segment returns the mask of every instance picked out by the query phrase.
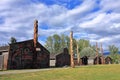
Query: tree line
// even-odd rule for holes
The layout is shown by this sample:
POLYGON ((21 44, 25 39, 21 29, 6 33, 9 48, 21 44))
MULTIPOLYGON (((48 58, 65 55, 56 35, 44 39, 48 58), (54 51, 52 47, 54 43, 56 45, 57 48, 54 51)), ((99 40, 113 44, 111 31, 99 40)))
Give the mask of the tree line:
MULTIPOLYGON (((64 47, 65 48, 68 48, 69 52, 70 50, 69 51, 70 47, 69 49, 70 43, 70 37, 66 35, 62 34, 61 35, 55 34, 53 35, 48 37, 46 41, 44 46, 48 49, 51 54, 57 54, 63 52, 64 47)), ((75 55, 77 56, 77 45, 78 47, 78 52, 80 56, 80 57, 87 56, 94 57, 96 56, 96 47, 95 45, 91 45, 89 40, 82 39, 76 40, 74 37, 73 40, 73 50, 75 55)), ((109 55, 112 59, 114 64, 115 63, 120 63, 120 59, 119 48, 114 45, 109 45, 108 48, 110 53, 109 55)), ((8 44, 16 43, 17 41, 18 40, 14 37, 12 37, 11 36, 10 41, 8 44)), ((98 54, 101 55, 100 48, 97 49, 98 50, 98 54)))
MULTIPOLYGON (((45 43, 45 47, 49 50, 51 54, 57 54, 62 52, 64 48, 68 48, 69 52, 70 50, 69 51, 70 47, 69 49, 70 43, 70 37, 66 35, 62 34, 61 35, 55 34, 53 35, 48 37, 45 43)), ((91 45, 89 40, 82 39, 76 40, 74 37, 73 39, 73 47, 74 55, 78 56, 77 55, 77 45, 78 47, 78 52, 81 58, 82 57, 84 56, 95 57, 96 55, 96 45, 91 45)), ((109 45, 108 47, 110 54, 109 56, 113 59, 113 63, 120 63, 120 61, 119 48, 114 45, 109 45)), ((98 51, 98 55, 102 55, 100 49, 100 48, 97 49, 98 51)))
MULTIPOLYGON (((57 34, 52 35, 54 36, 49 36, 46 41, 45 46, 50 52, 52 54, 57 54, 62 52, 64 48, 68 48, 69 51, 70 47, 69 49, 70 43, 70 37, 63 34, 59 35, 57 34)), ((76 48, 78 44, 78 52, 79 52, 81 56, 88 55, 86 56, 91 56, 95 55, 95 51, 94 48, 96 47, 91 46, 90 42, 89 41, 89 40, 82 39, 76 40, 77 39, 73 38, 73 50, 75 54, 77 52, 76 48)))

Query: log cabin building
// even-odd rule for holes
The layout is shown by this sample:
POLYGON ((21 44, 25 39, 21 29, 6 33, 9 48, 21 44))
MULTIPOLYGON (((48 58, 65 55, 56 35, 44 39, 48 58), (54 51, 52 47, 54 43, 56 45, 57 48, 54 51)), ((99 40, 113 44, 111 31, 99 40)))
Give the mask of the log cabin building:
POLYGON ((105 58, 105 64, 112 64, 112 58, 108 56, 105 58))
POLYGON ((7 45, 5 46, 0 46, 0 70, 6 70, 7 68, 8 55, 9 46, 7 45))
POLYGON ((93 63, 94 65, 98 64, 102 64, 102 58, 101 60, 102 56, 98 56, 94 58, 94 62, 93 63))
POLYGON ((7 53, 7 57, 5 61, 4 59, 6 66, 3 67, 6 67, 6 69, 30 69, 35 68, 33 69, 41 68, 45 68, 49 67, 49 59, 50 55, 49 51, 38 42, 38 22, 39 21, 35 20, 34 25, 34 38, 30 40, 23 41, 14 43, 9 45, 9 49, 7 51, 8 55, 7 53))
POLYGON ((88 65, 88 57, 87 56, 83 56, 81 59, 82 65, 88 65))
POLYGON ((67 48, 64 48, 63 52, 57 55, 56 56, 56 64, 55 62, 56 67, 71 66, 70 65, 70 55, 67 48))
POLYGON ((36 49, 34 47, 34 43, 33 40, 26 40, 28 41, 19 42, 12 44, 10 44, 9 54, 8 61, 8 69, 27 69, 36 68, 34 69, 39 68, 45 68, 49 67, 49 51, 44 48, 41 44, 37 42, 37 46, 36 49), (36 50, 37 49, 39 50, 36 51, 36 50))

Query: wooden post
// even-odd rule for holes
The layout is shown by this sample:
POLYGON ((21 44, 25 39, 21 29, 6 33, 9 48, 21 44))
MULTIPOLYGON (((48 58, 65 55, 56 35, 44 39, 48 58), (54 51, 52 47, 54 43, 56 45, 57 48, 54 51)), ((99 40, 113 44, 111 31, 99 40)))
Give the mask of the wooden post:
POLYGON ((37 62, 37 50, 36 52, 37 47, 38 37, 38 20, 35 20, 34 23, 34 39, 33 40, 34 44, 34 48, 33 61, 32 68, 37 68, 36 64, 37 62))
POLYGON ((97 60, 97 64, 99 63, 98 60, 99 62, 98 58, 99 60, 98 55, 98 43, 96 41, 96 54, 97 60))
POLYGON ((77 48, 77 62, 79 66, 80 64, 80 54, 78 48, 78 42, 76 42, 77 48))
POLYGON ((34 47, 36 48, 38 40, 38 21, 36 19, 34 22, 34 47))
POLYGON ((101 48, 102 60, 102 64, 104 64, 104 55, 102 46, 102 42, 101 44, 101 48))
POLYGON ((74 62, 73 49, 73 32, 71 30, 70 35, 70 48, 71 60, 71 67, 74 68, 75 66, 74 67, 74 62))

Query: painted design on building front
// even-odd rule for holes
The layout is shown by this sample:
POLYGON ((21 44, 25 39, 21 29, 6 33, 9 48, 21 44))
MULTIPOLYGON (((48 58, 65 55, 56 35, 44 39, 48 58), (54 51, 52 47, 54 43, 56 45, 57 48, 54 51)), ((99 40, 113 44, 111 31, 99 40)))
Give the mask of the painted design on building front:
POLYGON ((29 41, 20 42, 13 44, 10 45, 9 55, 8 62, 8 69, 23 69, 38 68, 44 68, 49 67, 49 52, 45 49, 43 48, 45 47, 39 45, 41 44, 37 43, 37 44, 39 48, 41 48, 41 51, 37 51, 37 53, 36 51, 34 47, 33 40, 27 40, 29 41), (36 52, 37 54, 36 57, 34 55, 36 52), (36 59, 35 61, 34 58, 36 58, 36 59))

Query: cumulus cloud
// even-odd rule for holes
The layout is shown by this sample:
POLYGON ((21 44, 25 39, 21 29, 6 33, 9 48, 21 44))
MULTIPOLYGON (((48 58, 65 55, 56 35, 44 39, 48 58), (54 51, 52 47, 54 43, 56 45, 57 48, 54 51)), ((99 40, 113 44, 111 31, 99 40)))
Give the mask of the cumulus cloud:
MULTIPOLYGON (((35 19, 38 19, 39 23, 39 35, 42 39, 43 35, 45 37, 47 37, 56 33, 60 34, 62 33, 66 33, 68 36, 71 29, 74 33, 74 37, 78 39, 82 39, 82 38, 90 40, 93 43, 97 42, 101 42, 104 43, 104 47, 108 46, 110 42, 118 46, 119 46, 118 41, 119 41, 120 27, 119 29, 120 25, 120 0, 115 0, 117 1, 111 0, 100 0, 102 1, 94 0, 85 0, 80 3, 76 5, 73 5, 78 2, 75 0, 74 4, 71 4, 72 0, 69 1, 71 2, 64 2, 61 0, 57 1, 58 0, 51 1, 55 3, 48 5, 42 2, 37 1, 33 2, 32 0, 1 0, 0 3, 0 34, 1 38, 0 39, 0 43, 7 43, 9 40, 11 36, 16 37, 18 40, 19 41, 31 39, 33 38, 33 23, 35 19), (43 24, 47 25, 47 28, 43 28, 44 26, 43 24), (68 8, 68 4, 72 7, 70 8, 69 6, 68 8)), ((39 38, 40 41, 43 45, 45 41, 39 38)), ((79 3, 80 1, 80 0, 78 1, 79 3)))
POLYGON ((120 0, 114 0, 116 1, 112 0, 101 0, 101 1, 100 5, 103 11, 107 11, 110 12, 108 11, 114 12, 118 12, 119 14, 120 10, 120 7, 119 9, 120 5, 120 0))

